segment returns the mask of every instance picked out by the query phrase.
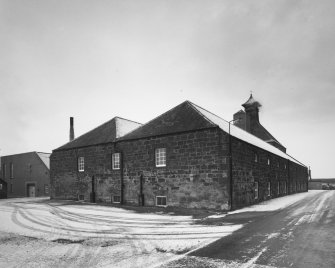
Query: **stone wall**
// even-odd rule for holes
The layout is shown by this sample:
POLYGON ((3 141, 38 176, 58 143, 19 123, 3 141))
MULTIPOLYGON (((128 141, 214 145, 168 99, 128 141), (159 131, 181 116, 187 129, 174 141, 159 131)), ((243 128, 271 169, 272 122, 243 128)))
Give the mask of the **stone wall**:
MULTIPOLYGON (((168 206, 178 206, 188 208, 205 208, 225 210, 230 209, 229 198, 230 189, 228 147, 228 134, 217 128, 196 131, 134 140, 119 141, 115 143, 61 151, 54 151, 51 157, 51 197, 56 198, 77 200, 81 196, 86 202, 90 200, 93 177, 97 202, 113 202, 113 197, 125 204, 141 205, 143 200, 145 206, 156 206, 156 196, 166 196, 168 206), (166 167, 156 167, 155 160, 155 152, 156 148, 166 148, 166 167), (121 168, 117 170, 112 169, 112 153, 121 153, 121 168), (78 171, 78 157, 85 157, 85 169, 82 173, 78 171)), ((233 209, 250 205, 264 200, 298 192, 306 191, 308 182, 307 168, 282 158, 238 139, 232 137, 233 209), (255 198, 255 182, 258 182, 258 198, 255 198)))
POLYGON ((299 165, 288 160, 247 143, 236 138, 232 138, 232 165, 233 187, 233 207, 234 209, 246 206, 269 199, 297 192, 307 191, 308 176, 306 167, 299 165), (255 190, 256 186, 255 182, 258 182, 258 199, 256 196, 255 190))
POLYGON ((111 155, 113 144, 108 144, 106 145, 99 145, 82 148, 58 151, 53 152, 50 158, 51 194, 51 198, 78 200, 79 196, 83 196, 85 201, 89 201, 92 190, 92 180, 94 176, 96 190, 97 194, 96 199, 105 199, 110 201, 112 192, 108 186, 113 184, 113 173, 111 169, 111 155), (78 157, 84 157, 84 171, 78 171, 78 157))
POLYGON ((156 205, 156 196, 167 196, 167 206, 179 206, 189 208, 197 208, 228 209, 229 192, 227 175, 226 152, 226 138, 220 129, 212 129, 192 132, 130 141, 120 141, 117 146, 122 150, 124 179, 124 203, 139 204, 140 192, 140 181, 142 176, 144 203, 147 207, 156 205), (166 148, 166 167, 156 167, 155 162, 155 148, 166 148))
POLYGON ((226 135, 217 128, 136 140, 122 141, 113 144, 93 146, 83 148, 60 151, 54 151, 51 157, 51 198, 76 199, 80 196, 84 196, 84 200, 89 201, 92 190, 92 177, 94 176, 95 189, 97 202, 111 202, 114 196, 123 196, 122 201, 127 204, 140 205, 141 192, 140 187, 142 178, 142 191, 145 206, 156 206, 156 196, 167 196, 167 206, 178 206, 190 208, 207 208, 228 210, 228 194, 229 194, 226 157, 227 153, 226 135), (166 148, 166 167, 156 167, 155 160, 155 152, 156 148, 166 148), (122 166, 120 170, 112 170, 112 153, 120 153, 122 166), (85 169, 82 173, 78 171, 77 161, 78 157, 85 157, 85 169), (121 195, 121 183, 123 179, 123 190, 121 195))

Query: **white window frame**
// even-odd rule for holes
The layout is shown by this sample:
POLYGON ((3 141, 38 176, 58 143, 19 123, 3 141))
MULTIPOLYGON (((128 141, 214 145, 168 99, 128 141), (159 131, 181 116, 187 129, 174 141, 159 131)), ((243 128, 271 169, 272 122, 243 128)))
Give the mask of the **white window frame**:
POLYGON ((166 207, 167 205, 167 196, 156 196, 156 206, 161 207, 166 207), (159 204, 158 205, 158 200, 159 198, 163 198, 161 199, 165 198, 165 205, 159 204))
POLYGON ((254 162, 257 163, 258 163, 258 154, 256 153, 254 153, 254 162))
POLYGON ((258 199, 259 197, 259 183, 258 182, 254 182, 254 187, 255 199, 258 199))
POLYGON ((115 170, 119 170, 120 168, 120 153, 113 153, 112 156, 112 169, 115 170))
POLYGON ((271 163, 271 161, 269 157, 267 159, 267 165, 270 165, 271 163))
POLYGON ((155 153, 155 161, 156 167, 165 167, 166 165, 166 148, 156 148, 155 153))
POLYGON ((113 203, 121 203, 121 196, 119 195, 113 195, 112 199, 113 197, 112 201, 113 199, 113 203), (119 199, 119 201, 115 201, 115 197, 118 197, 119 199))
POLYGON ((79 172, 83 172, 85 168, 85 162, 84 157, 78 157, 78 170, 79 172))
POLYGON ((267 184, 268 196, 271 196, 271 182, 268 182, 267 184))

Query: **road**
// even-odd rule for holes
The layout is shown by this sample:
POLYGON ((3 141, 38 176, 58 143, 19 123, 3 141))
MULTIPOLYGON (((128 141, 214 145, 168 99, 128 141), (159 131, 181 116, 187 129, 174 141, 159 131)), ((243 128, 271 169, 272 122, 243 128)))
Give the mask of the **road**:
POLYGON ((163 267, 249 267, 292 267, 315 268, 335 268, 335 191, 319 191, 314 195, 308 195, 303 199, 284 209, 279 211, 267 212, 248 212, 229 215, 224 218, 225 223, 240 224, 244 224, 244 227, 233 233, 205 247, 195 251, 178 260, 168 264, 163 267))

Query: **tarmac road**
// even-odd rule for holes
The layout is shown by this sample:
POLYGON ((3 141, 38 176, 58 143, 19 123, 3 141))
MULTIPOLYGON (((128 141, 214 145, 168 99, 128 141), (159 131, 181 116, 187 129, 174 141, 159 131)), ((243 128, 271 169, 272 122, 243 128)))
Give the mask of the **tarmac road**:
POLYGON ((230 235, 221 239, 178 260, 163 267, 274 267, 335 268, 335 191, 320 191, 315 195, 309 196, 290 206, 282 210, 274 212, 253 212, 234 214, 227 216, 223 221, 234 223, 244 223, 244 227, 230 235))

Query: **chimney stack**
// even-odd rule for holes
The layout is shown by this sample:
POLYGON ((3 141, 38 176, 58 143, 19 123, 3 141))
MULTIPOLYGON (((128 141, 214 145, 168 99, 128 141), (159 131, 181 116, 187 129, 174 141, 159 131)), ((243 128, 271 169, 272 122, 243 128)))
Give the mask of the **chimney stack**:
POLYGON ((252 95, 253 94, 251 94, 247 102, 241 105, 245 108, 246 118, 245 130, 250 133, 255 135, 254 130, 256 129, 254 129, 259 123, 259 107, 261 107, 261 104, 257 101, 255 101, 252 95))
POLYGON ((73 117, 70 117, 70 133, 69 137, 70 143, 74 138, 74 130, 73 121, 73 117))

